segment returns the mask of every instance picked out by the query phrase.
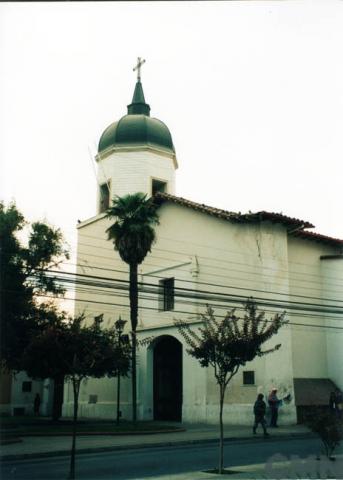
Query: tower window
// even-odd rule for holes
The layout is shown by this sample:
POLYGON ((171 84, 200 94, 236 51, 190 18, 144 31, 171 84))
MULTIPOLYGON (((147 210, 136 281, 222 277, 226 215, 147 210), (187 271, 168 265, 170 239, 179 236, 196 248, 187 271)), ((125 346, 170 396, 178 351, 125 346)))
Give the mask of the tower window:
POLYGON ((174 278, 167 278, 169 279, 164 279, 159 281, 159 310, 162 311, 169 311, 174 310, 174 278))
POLYGON ((152 179, 152 196, 156 194, 158 192, 166 192, 167 186, 167 182, 165 182, 160 180, 152 179))
POLYGON ((254 385, 255 383, 255 372, 253 371, 243 371, 243 385, 254 385))
POLYGON ((109 187, 106 182, 105 184, 100 185, 100 200, 99 213, 101 213, 105 211, 109 208, 110 204, 110 194, 109 187))

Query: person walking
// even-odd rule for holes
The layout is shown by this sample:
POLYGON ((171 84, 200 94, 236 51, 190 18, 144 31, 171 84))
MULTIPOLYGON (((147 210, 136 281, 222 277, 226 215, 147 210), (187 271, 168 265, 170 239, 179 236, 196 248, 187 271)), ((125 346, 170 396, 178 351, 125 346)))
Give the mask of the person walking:
POLYGON ((262 426, 264 434, 265 437, 269 436, 266 427, 265 412, 266 414, 266 404, 263 399, 264 395, 260 393, 258 395, 254 405, 254 411, 255 419, 253 427, 253 434, 256 435, 256 431, 259 424, 262 426))
POLYGON ((277 423, 278 417, 278 411, 281 401, 278 399, 277 394, 277 389, 273 388, 270 393, 268 397, 268 403, 270 408, 271 414, 271 416, 270 427, 274 428, 278 427, 277 423))
POLYGON ((35 416, 39 416, 40 405, 41 403, 40 395, 37 393, 34 399, 34 414, 35 416))

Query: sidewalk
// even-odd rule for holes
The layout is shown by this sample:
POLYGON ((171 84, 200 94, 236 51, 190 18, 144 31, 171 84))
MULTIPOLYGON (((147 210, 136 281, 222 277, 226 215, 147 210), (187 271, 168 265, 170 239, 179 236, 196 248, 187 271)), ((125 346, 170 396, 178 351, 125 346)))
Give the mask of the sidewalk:
MULTIPOLYGON (((218 441, 218 427, 214 425, 178 425, 184 427, 185 431, 161 433, 126 435, 95 435, 89 436, 81 435, 77 437, 77 453, 101 452, 99 451, 141 448, 147 448, 153 446, 166 446, 180 444, 199 443, 207 441, 218 441)), ((32 436, 30 437, 21 437, 19 442, 1 446, 0 460, 31 458, 69 454, 71 446, 71 436, 32 436)), ((254 438, 258 441, 264 441, 261 431, 256 437, 252 435, 252 428, 248 426, 237 426, 227 425, 224 431, 225 441, 243 441, 254 438)), ((270 429, 270 437, 268 441, 278 438, 289 437, 313 437, 308 429, 302 425, 282 426, 277 429, 270 429)))
MULTIPOLYGON (((192 472, 187 472, 180 474, 159 476, 154 478, 154 480, 214 480, 218 479, 243 480, 273 480, 296 479, 343 479, 343 454, 335 455, 337 461, 333 462, 329 462, 325 457, 321 457, 320 461, 308 459, 307 463, 300 463, 296 465, 289 461, 284 461, 276 462, 269 468, 264 463, 238 466, 229 468, 231 474, 216 475, 202 471, 192 472)), ((147 478, 138 478, 135 480, 151 480, 151 477, 147 478)))

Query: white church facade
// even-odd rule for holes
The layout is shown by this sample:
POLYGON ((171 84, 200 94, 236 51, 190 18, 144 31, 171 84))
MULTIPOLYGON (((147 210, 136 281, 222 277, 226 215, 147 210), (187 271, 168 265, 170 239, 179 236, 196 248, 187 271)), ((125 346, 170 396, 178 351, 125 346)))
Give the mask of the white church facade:
MULTIPOLYGON (((138 415, 140 419, 170 420, 214 423, 218 421, 219 395, 211 368, 202 368, 186 351, 186 347, 174 324, 175 319, 186 320, 196 329, 208 303, 219 317, 233 307, 239 314, 247 297, 253 297, 267 316, 286 310, 289 323, 271 340, 271 344, 282 343, 280 350, 243 366, 233 379, 225 399, 224 422, 250 425, 253 405, 258 393, 268 394, 272 387, 277 387, 280 395, 292 393, 292 401, 280 410, 280 424, 295 424, 302 409, 312 405, 327 403, 330 390, 335 387, 343 388, 343 357, 342 300, 338 286, 343 277, 343 241, 313 233, 309 222, 270 212, 261 212, 244 214, 226 211, 193 202, 175 195, 175 173, 178 165, 171 134, 164 123, 150 116, 150 107, 145 101, 141 80, 138 76, 132 102, 128 107, 128 113, 105 130, 100 139, 97 158, 99 184, 96 215, 78 224, 77 276, 75 314, 84 311, 89 320, 100 314, 104 315, 105 325, 113 324, 120 317, 126 321, 125 333, 129 333, 128 267, 120 258, 105 234, 111 222, 104 215, 112 197, 140 191, 154 197, 158 207, 160 223, 156 228, 157 241, 139 269, 139 318, 137 330, 138 339, 152 339, 139 347, 137 365, 138 415)), ((116 415, 117 379, 90 379, 81 385, 79 416, 113 419, 116 415)), ((123 379, 121 394, 121 409, 123 418, 131 419, 131 401, 130 380, 123 379)), ((67 383, 64 389, 63 415, 72 415, 72 389, 67 383)))

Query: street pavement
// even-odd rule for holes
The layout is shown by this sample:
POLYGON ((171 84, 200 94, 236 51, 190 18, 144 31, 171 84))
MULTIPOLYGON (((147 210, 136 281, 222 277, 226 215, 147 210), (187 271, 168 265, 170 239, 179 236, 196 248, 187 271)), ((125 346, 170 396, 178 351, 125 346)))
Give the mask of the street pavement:
MULTIPOLYGON (((121 435, 116 434, 86 435, 77 436, 77 452, 81 453, 132 448, 145 448, 158 445, 162 446, 213 441, 217 441, 219 433, 218 425, 196 424, 188 425, 182 424, 173 424, 184 429, 183 431, 163 433, 135 434, 121 435)), ((20 438, 20 442, 1 446, 0 460, 30 458, 48 456, 62 455, 69 452, 71 447, 71 436, 24 436, 20 438)), ((269 429, 271 439, 293 436, 298 438, 302 436, 313 436, 305 426, 301 425, 281 426, 277 429, 269 429)), ((240 440, 253 438, 252 427, 246 426, 226 425, 224 435, 226 440, 240 440)), ((256 437, 263 437, 261 431, 256 437)))
MULTIPOLYGON (((82 435, 77 437, 77 454, 94 454, 100 452, 127 450, 142 448, 177 446, 206 443, 218 442, 218 427, 214 425, 201 425, 178 425, 185 430, 176 432, 127 435, 82 435)), ((341 449, 338 453, 336 462, 328 462, 324 457, 319 461, 314 458, 306 466, 309 476, 303 474, 301 464, 292 465, 292 461, 287 458, 275 458, 274 463, 267 468, 265 463, 229 467, 232 473, 225 476, 230 479, 265 478, 328 478, 343 478, 343 457, 341 449), (318 470, 318 464, 321 469, 317 476, 318 470)), ((21 437, 21 442, 1 446, 1 452, 0 459, 4 467, 8 463, 27 461, 59 456, 68 455, 71 447, 71 436, 32 436, 30 437, 21 437)), ((290 426, 282 426, 277 429, 270 429, 270 437, 265 441, 261 431, 257 436, 253 436, 251 427, 226 425, 224 434, 226 442, 233 442, 239 444, 249 443, 249 448, 253 448, 254 442, 276 442, 284 440, 313 439, 314 435, 304 426, 300 425, 290 426)), ((202 471, 195 472, 189 472, 157 476, 153 476, 154 480, 212 480, 218 476, 202 471)), ((141 480, 145 477, 136 477, 141 480)))

